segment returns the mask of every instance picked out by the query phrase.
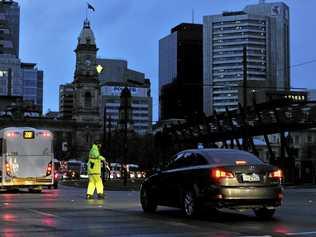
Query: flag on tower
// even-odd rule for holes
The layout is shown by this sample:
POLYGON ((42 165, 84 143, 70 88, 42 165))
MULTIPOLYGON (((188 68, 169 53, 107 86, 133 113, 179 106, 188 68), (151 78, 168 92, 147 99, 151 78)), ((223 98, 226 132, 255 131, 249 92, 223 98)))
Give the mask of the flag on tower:
POLYGON ((95 9, 92 5, 87 2, 88 8, 88 9, 92 9, 90 10, 95 11, 95 9))

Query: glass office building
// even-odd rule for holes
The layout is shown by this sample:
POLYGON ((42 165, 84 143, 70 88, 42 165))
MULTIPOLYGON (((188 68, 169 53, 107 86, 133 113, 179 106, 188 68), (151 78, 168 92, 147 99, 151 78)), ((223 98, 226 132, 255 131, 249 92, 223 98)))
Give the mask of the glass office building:
POLYGON ((290 63, 289 52, 289 9, 285 3, 266 3, 262 1, 258 4, 247 6, 243 11, 233 12, 225 12, 219 15, 205 16, 204 19, 204 84, 209 86, 204 86, 204 112, 211 115, 215 109, 218 112, 224 112, 226 108, 231 109, 238 109, 238 103, 243 104, 243 83, 243 49, 246 48, 247 56, 247 98, 252 96, 251 93, 256 92, 259 100, 265 97, 265 90, 280 90, 282 91, 290 89, 290 76, 289 67, 290 63))

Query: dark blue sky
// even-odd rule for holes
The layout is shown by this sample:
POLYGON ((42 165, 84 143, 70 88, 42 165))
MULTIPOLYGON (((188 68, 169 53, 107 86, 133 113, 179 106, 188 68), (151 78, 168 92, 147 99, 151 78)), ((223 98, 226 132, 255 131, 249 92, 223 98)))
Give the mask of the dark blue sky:
MULTIPOLYGON (((143 72, 151 79, 152 85, 154 120, 157 120, 158 108, 158 43, 159 39, 169 34, 171 28, 180 23, 192 21, 192 8, 195 12, 195 23, 201 23, 204 15, 218 14, 223 11, 240 10, 247 4, 257 3, 259 0, 90 0, 89 2, 95 7, 96 11, 90 13, 90 19, 99 49, 98 56, 108 58, 116 58, 128 60, 130 68, 143 72)), ((21 8, 20 43, 20 57, 23 61, 38 63, 39 68, 44 70, 44 109, 58 110, 58 91, 59 85, 73 80, 73 76, 75 61, 74 51, 86 12, 86 0, 18 0, 21 8)), ((316 22, 315 18, 316 0, 285 0, 284 2, 290 7, 291 21, 290 31, 291 35, 291 64, 293 65, 316 59, 316 22)), ((315 75, 316 62, 305 66, 293 67, 291 71, 291 86, 297 88, 316 88, 315 75)))

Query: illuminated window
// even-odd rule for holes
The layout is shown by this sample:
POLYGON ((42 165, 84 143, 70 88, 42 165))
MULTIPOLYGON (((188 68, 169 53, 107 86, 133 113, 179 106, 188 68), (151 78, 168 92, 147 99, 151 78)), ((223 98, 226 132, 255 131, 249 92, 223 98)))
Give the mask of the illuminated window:
POLYGON ((0 70, 0 77, 7 77, 8 76, 8 72, 6 71, 4 71, 0 70))

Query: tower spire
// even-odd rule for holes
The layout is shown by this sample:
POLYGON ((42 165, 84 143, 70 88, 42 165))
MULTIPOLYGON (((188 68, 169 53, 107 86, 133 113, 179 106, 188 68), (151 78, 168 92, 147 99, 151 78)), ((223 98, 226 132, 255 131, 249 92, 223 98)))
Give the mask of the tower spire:
POLYGON ((265 0, 259 0, 259 4, 264 4, 265 2, 265 0))

